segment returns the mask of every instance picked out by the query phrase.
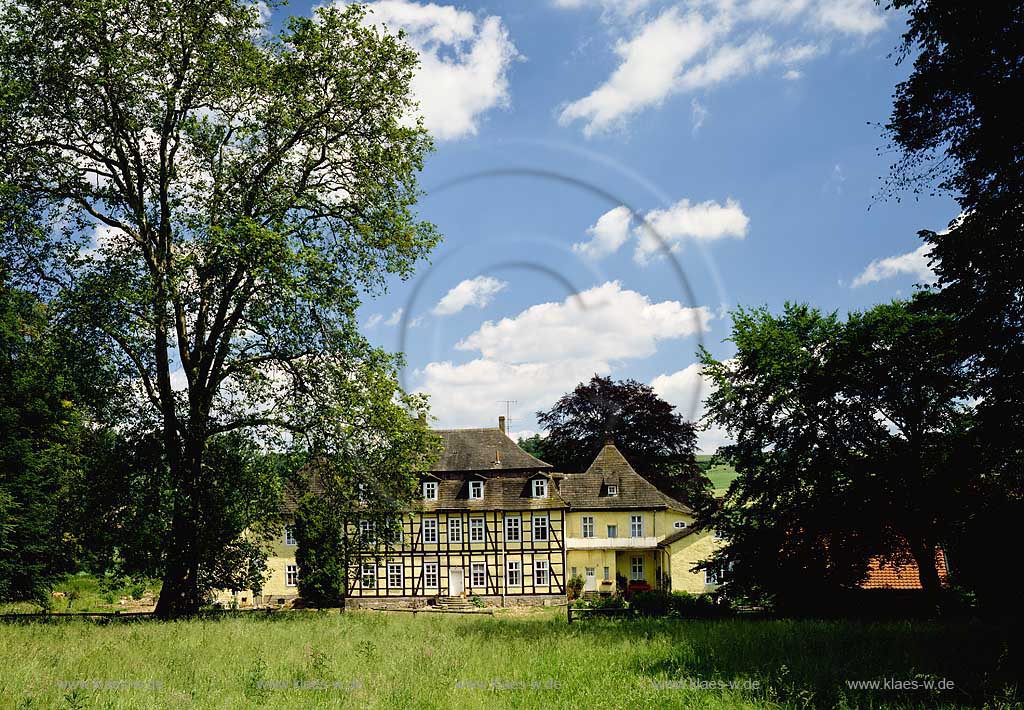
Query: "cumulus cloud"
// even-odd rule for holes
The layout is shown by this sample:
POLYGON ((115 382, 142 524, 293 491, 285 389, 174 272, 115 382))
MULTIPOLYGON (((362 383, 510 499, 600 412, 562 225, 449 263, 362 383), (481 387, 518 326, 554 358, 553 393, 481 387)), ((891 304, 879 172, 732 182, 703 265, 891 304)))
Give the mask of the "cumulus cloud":
MULTIPOLYGON (((884 27, 885 15, 871 0, 713 0, 680 7, 670 7, 652 18, 641 12, 635 21, 618 22, 615 29, 624 32, 613 48, 620 62, 608 78, 587 95, 563 105, 558 118, 562 126, 581 122, 586 136, 620 128, 637 112, 659 105, 672 95, 706 89, 778 66, 786 79, 799 77, 798 66, 827 50, 830 37, 837 34, 865 38, 884 27), (785 24, 796 24, 804 36, 783 43, 770 33, 785 24)), ((563 6, 583 6, 583 2, 564 1, 563 6)))
POLYGON ((455 345, 458 350, 476 353, 474 359, 460 365, 449 361, 431 362, 416 373, 418 389, 430 395, 432 407, 446 426, 488 426, 496 411, 498 400, 517 399, 520 411, 531 413, 551 406, 562 394, 596 374, 609 375, 615 366, 626 361, 651 356, 663 341, 679 339, 706 331, 712 315, 707 308, 689 308, 675 301, 652 302, 646 296, 623 287, 619 282, 608 282, 561 301, 535 305, 510 318, 488 322, 455 345))
POLYGON ((364 326, 368 329, 372 329, 379 325, 383 320, 383 316, 378 313, 374 313, 369 316, 364 326))
POLYGON ((412 89, 419 103, 426 127, 435 138, 446 140, 475 135, 486 111, 509 105, 508 70, 519 54, 499 16, 478 16, 467 10, 461 10, 451 5, 422 4, 405 0, 380 0, 370 5, 369 22, 385 26, 393 31, 401 29, 407 33, 406 40, 418 51, 421 63, 412 82, 412 89))
POLYGON ((404 308, 398 308, 384 321, 384 325, 391 326, 395 326, 399 324, 404 312, 404 308))
MULTIPOLYGON (((704 401, 713 390, 711 381, 703 373, 701 363, 694 363, 673 373, 656 376, 651 382, 651 386, 658 395, 675 406, 678 412, 691 421, 700 421, 706 411, 704 401)), ((705 431, 698 431, 698 448, 705 453, 712 453, 724 444, 732 443, 724 429, 712 426, 705 431)))
POLYGON ((469 306, 482 308, 488 305, 496 295, 507 287, 508 283, 489 276, 479 276, 472 279, 464 280, 447 292, 436 305, 432 311, 434 315, 443 316, 456 314, 469 306))
POLYGON ((927 284, 933 283, 938 279, 929 264, 931 246, 927 244, 923 244, 915 250, 907 253, 874 260, 854 280, 850 286, 855 288, 904 274, 912 275, 917 278, 920 283, 927 284))
POLYGON ((628 238, 632 217, 630 210, 624 206, 619 206, 603 214, 587 231, 591 238, 588 242, 579 242, 572 245, 573 251, 588 260, 596 260, 616 252, 628 238))
POLYGON ((739 202, 731 198, 727 199, 724 205, 712 200, 694 204, 684 198, 665 210, 653 210, 646 215, 647 225, 639 225, 634 229, 638 241, 633 258, 640 264, 646 263, 663 248, 655 234, 663 239, 670 250, 676 251, 688 240, 708 242, 726 238, 744 239, 748 231, 750 219, 743 211, 739 202))

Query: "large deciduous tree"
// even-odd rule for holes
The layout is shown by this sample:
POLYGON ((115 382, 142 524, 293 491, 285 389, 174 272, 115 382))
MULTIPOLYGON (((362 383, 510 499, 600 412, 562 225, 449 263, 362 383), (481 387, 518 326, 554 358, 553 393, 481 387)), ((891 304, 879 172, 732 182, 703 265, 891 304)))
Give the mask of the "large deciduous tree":
POLYGON ((100 333, 126 384, 138 388, 139 405, 126 426, 158 431, 170 512, 158 614, 171 617, 196 610, 226 550, 203 541, 212 501, 247 496, 245 476, 225 477, 218 473, 229 457, 216 455, 217 438, 236 432, 264 448, 297 447, 324 458, 417 427, 415 412, 425 404, 394 389, 395 359, 369 347, 356 330, 355 313, 361 293, 379 291, 390 273, 405 277, 436 242, 435 229, 415 217, 416 175, 431 144, 421 122, 408 120, 416 109, 409 90, 418 55, 400 39, 369 27, 362 6, 320 7, 309 17, 288 19, 279 35, 270 35, 256 4, 236 0, 31 0, 2 4, 0 40, 0 177, 5 251, 25 276, 84 333, 100 333), (400 422, 392 410, 415 410, 400 422))
POLYGON ((538 442, 543 459, 562 471, 575 472, 586 470, 606 442, 613 441, 634 468, 665 492, 679 497, 696 509, 705 509, 710 503, 710 482, 696 463, 696 426, 682 417, 673 406, 658 396, 650 386, 633 380, 616 381, 595 375, 589 382, 579 384, 573 391, 564 395, 549 410, 536 413, 538 421, 548 434, 538 442))

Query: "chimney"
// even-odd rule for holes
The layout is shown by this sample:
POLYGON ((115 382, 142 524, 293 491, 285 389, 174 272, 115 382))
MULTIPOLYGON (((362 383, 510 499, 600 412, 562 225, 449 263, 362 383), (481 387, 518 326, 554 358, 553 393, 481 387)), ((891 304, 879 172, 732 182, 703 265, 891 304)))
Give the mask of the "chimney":
POLYGON ((507 433, 506 432, 506 416, 498 416, 498 427, 503 434, 507 433))

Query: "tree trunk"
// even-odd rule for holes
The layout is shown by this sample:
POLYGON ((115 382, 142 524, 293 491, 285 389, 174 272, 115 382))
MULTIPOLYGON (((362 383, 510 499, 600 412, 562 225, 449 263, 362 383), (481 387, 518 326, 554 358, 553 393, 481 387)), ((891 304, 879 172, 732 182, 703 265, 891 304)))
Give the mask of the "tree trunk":
POLYGON ((199 512, 199 476, 202 464, 202 445, 192 443, 184 457, 177 457, 179 472, 171 471, 171 477, 180 481, 179 496, 175 505, 162 588, 155 611, 158 617, 169 619, 195 615, 202 602, 202 591, 198 585, 200 536, 203 532, 199 512))
POLYGON ((936 604, 941 591, 941 583, 936 566, 936 544, 919 539, 910 541, 912 555, 918 567, 919 580, 924 593, 929 599, 929 603, 936 604))

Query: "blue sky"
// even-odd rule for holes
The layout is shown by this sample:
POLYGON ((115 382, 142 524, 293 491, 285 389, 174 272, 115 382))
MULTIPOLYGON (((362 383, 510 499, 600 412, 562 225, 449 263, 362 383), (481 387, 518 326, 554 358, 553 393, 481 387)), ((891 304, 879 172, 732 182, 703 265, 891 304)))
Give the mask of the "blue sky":
MULTIPOLYGON (((700 375, 694 353, 701 341, 718 357, 730 356, 728 309, 738 305, 779 307, 789 299, 845 312, 906 295, 930 276, 916 230, 943 228, 958 212, 950 198, 882 201, 879 188, 890 163, 878 125, 888 116, 893 88, 910 66, 895 67, 892 56, 905 20, 867 0, 751 0, 688 2, 569 0, 528 0, 447 5, 387 0, 371 4, 376 22, 406 29, 423 62, 415 87, 423 114, 438 143, 420 179, 426 192, 419 215, 437 225, 445 240, 411 280, 394 282, 386 295, 367 300, 360 314, 364 331, 374 344, 407 352, 406 387, 429 393, 438 427, 492 426, 510 398, 513 434, 537 431, 534 413, 595 372, 648 382, 689 416, 699 416, 700 375), (663 241, 653 241, 643 224, 651 225, 663 241)), ((701 447, 710 452, 722 439, 722 431, 703 433, 701 447)), ((302 12, 292 4, 276 12, 302 12)))

